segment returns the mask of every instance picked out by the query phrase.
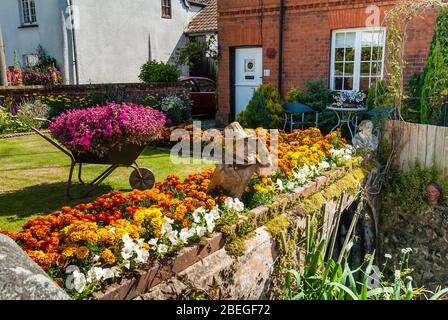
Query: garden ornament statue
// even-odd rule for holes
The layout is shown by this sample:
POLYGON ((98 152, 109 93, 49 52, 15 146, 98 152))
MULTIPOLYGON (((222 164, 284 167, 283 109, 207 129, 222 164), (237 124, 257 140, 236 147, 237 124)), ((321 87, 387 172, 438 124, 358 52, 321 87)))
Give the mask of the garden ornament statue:
POLYGON ((354 147, 366 150, 367 151, 374 152, 377 150, 379 143, 378 139, 373 133, 373 123, 368 120, 363 120, 359 126, 360 132, 353 137, 352 143, 354 147))
POLYGON ((427 195, 427 200, 429 207, 426 213, 432 214, 436 217, 441 220, 441 224, 446 227, 448 227, 448 206, 444 202, 443 190, 439 184, 434 182, 432 182, 427 185, 426 189, 427 195))
POLYGON ((255 173, 261 176, 271 176, 274 172, 274 167, 272 159, 264 142, 259 141, 252 135, 247 134, 238 122, 235 122, 226 127, 224 131, 226 136, 222 147, 223 151, 223 159, 222 163, 216 165, 216 169, 211 178, 209 190, 212 190, 219 185, 233 197, 241 198, 249 180, 255 173), (238 150, 238 145, 244 146, 244 150, 238 150), (227 132, 231 132, 231 137, 227 136, 227 132), (252 146, 258 146, 258 150, 252 146))

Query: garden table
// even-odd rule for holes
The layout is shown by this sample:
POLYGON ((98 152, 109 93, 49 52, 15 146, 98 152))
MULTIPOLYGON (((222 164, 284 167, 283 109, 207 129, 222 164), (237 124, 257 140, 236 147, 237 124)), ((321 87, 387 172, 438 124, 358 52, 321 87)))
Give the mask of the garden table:
POLYGON ((362 112, 366 112, 369 108, 361 106, 359 107, 339 107, 331 105, 327 105, 327 110, 333 111, 336 115, 338 119, 338 123, 330 132, 330 133, 338 128, 342 128, 343 125, 346 124, 350 132, 352 140, 357 131, 358 125, 358 114, 362 112), (354 129, 351 129, 353 125, 354 129))

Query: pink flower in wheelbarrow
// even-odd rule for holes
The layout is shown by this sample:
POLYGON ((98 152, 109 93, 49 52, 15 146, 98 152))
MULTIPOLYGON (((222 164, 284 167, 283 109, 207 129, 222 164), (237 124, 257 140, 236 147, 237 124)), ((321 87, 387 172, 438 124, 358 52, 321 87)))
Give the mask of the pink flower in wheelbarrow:
POLYGON ((124 143, 133 143, 139 145, 143 145, 157 138, 166 121, 165 115, 161 112, 151 108, 135 104, 121 104, 111 103, 105 106, 98 106, 86 109, 74 110, 70 110, 54 119, 50 125, 50 131, 53 137, 70 150, 76 153, 90 152, 99 156, 105 155, 111 147, 116 147, 121 148, 124 143))

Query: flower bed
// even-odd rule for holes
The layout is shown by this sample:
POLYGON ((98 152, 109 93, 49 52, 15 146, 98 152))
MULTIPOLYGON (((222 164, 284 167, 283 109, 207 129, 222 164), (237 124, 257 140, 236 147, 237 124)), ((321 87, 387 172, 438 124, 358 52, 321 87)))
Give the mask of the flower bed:
POLYGON ((155 110, 151 108, 133 104, 119 104, 111 103, 106 106, 99 106, 86 109, 69 111, 63 114, 52 121, 49 128, 53 137, 70 150, 76 153, 83 153, 88 152, 99 156, 103 156, 112 148, 116 148, 120 149, 125 143, 129 143, 139 145, 145 145, 150 141, 156 139, 165 122, 165 115, 161 112, 155 110))
POLYGON ((210 180, 214 167, 188 177, 182 183, 176 175, 169 176, 165 181, 157 183, 154 189, 143 191, 134 191, 128 194, 116 192, 104 195, 90 203, 64 208, 47 216, 37 217, 27 222, 23 227, 23 231, 15 234, 7 233, 11 237, 74 298, 85 298, 121 277, 131 270, 162 257, 172 255, 187 244, 196 243, 216 230, 237 221, 247 213, 249 209, 268 203, 277 195, 289 192, 323 174, 332 168, 345 165, 351 158, 351 149, 340 136, 339 131, 324 137, 317 128, 280 135, 279 148, 279 168, 273 177, 253 177, 242 200, 227 197, 223 191, 218 188, 208 192, 210 180))

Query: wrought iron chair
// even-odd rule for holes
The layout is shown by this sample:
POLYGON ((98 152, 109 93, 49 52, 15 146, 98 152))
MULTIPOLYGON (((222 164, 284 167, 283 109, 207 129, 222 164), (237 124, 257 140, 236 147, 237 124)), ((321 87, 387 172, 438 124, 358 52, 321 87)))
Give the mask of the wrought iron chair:
POLYGON ((290 125, 290 132, 292 132, 295 125, 301 125, 303 131, 305 124, 310 124, 314 125, 318 128, 319 113, 307 105, 297 102, 292 103, 287 103, 283 105, 283 109, 285 114, 285 120, 283 128, 283 131, 285 131, 288 124, 290 125), (315 122, 305 121, 305 115, 309 113, 315 113, 315 122), (294 120, 294 116, 301 115, 301 120, 297 121, 294 120))

